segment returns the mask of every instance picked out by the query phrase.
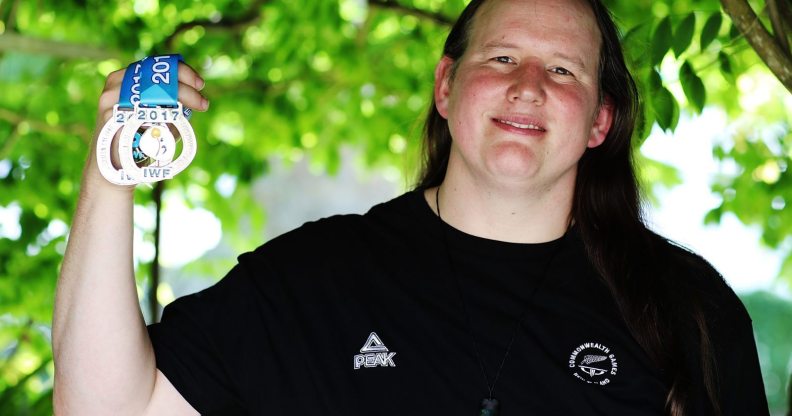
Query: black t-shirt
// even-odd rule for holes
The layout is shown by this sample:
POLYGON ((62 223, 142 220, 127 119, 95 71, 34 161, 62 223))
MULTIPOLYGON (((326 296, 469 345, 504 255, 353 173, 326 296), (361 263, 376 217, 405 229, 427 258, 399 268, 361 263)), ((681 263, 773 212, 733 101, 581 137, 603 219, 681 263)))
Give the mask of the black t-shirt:
MULTIPOLYGON (((176 388, 201 414, 333 415, 350 414, 401 415, 474 415, 496 376, 493 397, 501 401, 501 415, 658 415, 663 411, 668 385, 630 334, 608 290, 587 261, 574 228, 559 240, 538 244, 514 244, 474 237, 448 226, 435 216, 420 192, 412 192, 371 209, 366 215, 337 216, 309 223, 239 257, 239 262, 222 281, 204 291, 178 299, 166 308, 161 323, 149 327, 158 367, 176 388)), ((719 314, 728 317, 713 334, 728 334, 728 339, 716 339, 722 402, 726 415, 768 414, 750 321, 738 299, 732 294, 719 302, 719 314)), ((710 279, 716 285, 726 285, 719 279, 710 279)))

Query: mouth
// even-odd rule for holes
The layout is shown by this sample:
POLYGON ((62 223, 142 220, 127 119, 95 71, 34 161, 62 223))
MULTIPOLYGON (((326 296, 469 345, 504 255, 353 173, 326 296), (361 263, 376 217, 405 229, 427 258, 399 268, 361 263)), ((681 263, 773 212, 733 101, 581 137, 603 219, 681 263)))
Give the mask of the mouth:
POLYGON ((520 122, 510 120, 494 118, 493 121, 508 126, 521 130, 530 131, 544 132, 547 130, 542 127, 536 124, 529 122, 520 123, 520 122))

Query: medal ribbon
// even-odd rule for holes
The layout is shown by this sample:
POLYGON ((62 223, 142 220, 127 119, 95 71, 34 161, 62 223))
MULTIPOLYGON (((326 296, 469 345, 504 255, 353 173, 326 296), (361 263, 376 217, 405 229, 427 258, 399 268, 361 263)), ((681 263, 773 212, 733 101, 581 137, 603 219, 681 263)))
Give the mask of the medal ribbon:
POLYGON ((142 67, 140 79, 140 107, 176 107, 178 103, 178 63, 183 60, 180 54, 169 54, 145 58, 145 63, 142 67))
MULTIPOLYGON (((128 66, 123 79, 118 104, 119 108, 125 110, 132 110, 136 104, 145 107, 178 107, 178 64, 184 60, 180 54, 169 54, 152 57, 147 57, 128 66)), ((185 108, 183 114, 189 119, 193 110, 185 108)))
POLYGON ((140 101, 140 75, 143 64, 147 58, 133 63, 128 66, 123 79, 120 94, 118 105, 120 109, 132 110, 136 104, 140 101))

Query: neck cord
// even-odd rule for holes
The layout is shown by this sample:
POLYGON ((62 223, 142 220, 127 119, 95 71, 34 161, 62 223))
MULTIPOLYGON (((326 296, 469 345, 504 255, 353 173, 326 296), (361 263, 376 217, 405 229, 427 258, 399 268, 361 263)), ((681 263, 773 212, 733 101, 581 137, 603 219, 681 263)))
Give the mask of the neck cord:
POLYGON ((546 264, 540 278, 528 296, 526 304, 517 320, 512 331, 508 345, 499 365, 492 383, 490 383, 479 349, 477 339, 474 332, 471 319, 452 258, 446 230, 442 227, 444 222, 441 215, 439 199, 440 186, 438 186, 435 197, 436 208, 438 217, 441 221, 441 230, 446 251, 448 264, 461 306, 472 342, 475 355, 488 390, 488 396, 482 400, 479 416, 497 416, 499 409, 499 401, 493 398, 495 387, 516 338, 518 331, 521 326, 534 297, 546 279, 551 264, 562 247, 568 233, 563 234, 562 240, 554 250, 546 264))

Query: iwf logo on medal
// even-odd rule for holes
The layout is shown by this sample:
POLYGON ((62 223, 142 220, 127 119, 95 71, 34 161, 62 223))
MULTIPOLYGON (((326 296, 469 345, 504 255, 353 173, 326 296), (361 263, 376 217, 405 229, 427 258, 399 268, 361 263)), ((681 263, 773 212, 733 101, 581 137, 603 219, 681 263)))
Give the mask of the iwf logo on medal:
POLYGON ((611 382, 611 377, 616 375, 618 371, 618 363, 615 355, 611 352, 610 348, 600 343, 592 342, 588 342, 580 345, 574 349, 569 358, 569 368, 573 370, 573 375, 577 378, 590 384, 606 385, 611 382))

